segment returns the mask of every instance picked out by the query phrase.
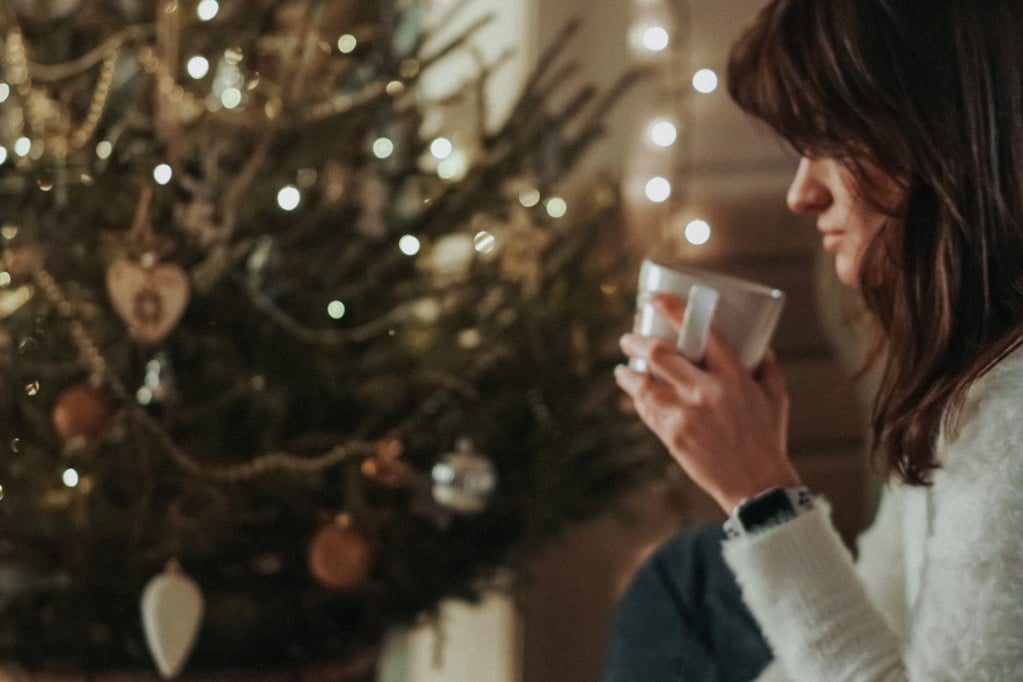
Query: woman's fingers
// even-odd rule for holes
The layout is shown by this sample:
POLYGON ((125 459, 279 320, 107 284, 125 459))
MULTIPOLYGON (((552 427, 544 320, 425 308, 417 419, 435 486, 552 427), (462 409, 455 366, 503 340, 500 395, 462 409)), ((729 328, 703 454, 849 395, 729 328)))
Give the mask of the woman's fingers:
MULTIPOLYGON (((648 374, 637 372, 624 365, 618 365, 614 371, 616 381, 620 388, 629 395, 637 415, 651 431, 665 443, 674 456, 684 438, 681 437, 685 432, 685 423, 688 413, 684 410, 680 410, 680 394, 675 386, 648 374)), ((684 469, 686 464, 679 460, 684 469)))
POLYGON ((756 371, 755 377, 763 388, 769 399, 778 403, 787 402, 788 396, 785 380, 773 350, 768 350, 756 371))
MULTIPOLYGON (((709 328, 706 345, 702 361, 710 369, 714 371, 726 371, 732 374, 745 370, 738 357, 714 332, 713 328, 709 328)), ((660 314, 676 331, 680 330, 686 308, 686 301, 672 294, 658 293, 652 297, 652 302, 660 314)))
POLYGON ((615 382, 633 399, 639 413, 645 417, 642 413, 648 411, 647 407, 655 403, 666 403, 673 399, 670 386, 663 382, 658 381, 650 375, 636 371, 624 365, 617 365, 614 370, 615 382))
POLYGON ((644 360, 650 373, 656 377, 680 387, 690 385, 699 380, 700 376, 700 370, 678 352, 677 348, 671 343, 662 339, 627 333, 621 338, 620 343, 622 349, 626 355, 644 360))
POLYGON ((734 376, 745 371, 740 359, 732 349, 711 329, 708 333, 704 362, 709 370, 718 373, 734 376))
POLYGON ((784 448, 788 431, 789 409, 790 401, 784 376, 773 352, 768 350, 753 376, 760 386, 770 404, 774 405, 777 411, 777 417, 779 424, 780 445, 784 448))
POLYGON ((652 294, 651 301, 660 316, 667 321, 677 333, 680 329, 685 310, 685 301, 674 295, 662 292, 652 294))
POLYGON ((667 402, 671 398, 658 394, 669 389, 667 385, 654 379, 649 375, 635 371, 624 365, 617 365, 614 370, 614 376, 619 387, 632 398, 634 409, 643 422, 656 433, 660 432, 660 413, 656 407, 667 402))

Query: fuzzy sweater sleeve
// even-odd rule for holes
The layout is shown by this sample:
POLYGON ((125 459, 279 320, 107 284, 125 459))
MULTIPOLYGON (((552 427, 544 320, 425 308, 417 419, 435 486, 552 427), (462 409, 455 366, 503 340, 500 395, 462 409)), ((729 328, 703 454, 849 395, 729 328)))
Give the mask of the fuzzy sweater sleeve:
POLYGON ((745 600, 764 630, 778 661, 773 672, 783 669, 788 679, 862 682, 970 680, 980 682, 1017 679, 1023 666, 1023 534, 1023 364, 1018 357, 979 381, 966 404, 957 438, 938 442, 943 467, 934 476, 931 532, 925 540, 924 567, 918 601, 910 606, 908 644, 903 645, 869 597, 848 553, 830 522, 827 505, 752 538, 726 542, 724 555, 741 585, 745 600))
POLYGON ((884 681, 906 679, 896 638, 879 612, 874 608, 856 572, 851 555, 831 523, 829 506, 822 500, 813 511, 750 538, 725 542, 724 553, 726 560, 735 573, 748 606, 760 624, 782 668, 791 680, 841 680, 884 681))

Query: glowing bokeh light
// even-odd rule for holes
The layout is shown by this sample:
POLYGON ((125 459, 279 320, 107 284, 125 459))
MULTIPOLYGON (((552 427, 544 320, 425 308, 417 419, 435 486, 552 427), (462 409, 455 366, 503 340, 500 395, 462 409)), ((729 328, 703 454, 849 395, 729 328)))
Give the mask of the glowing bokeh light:
POLYGON ((398 246, 399 250, 405 255, 410 256, 416 255, 421 250, 421 244, 418 238, 410 234, 406 234, 399 239, 398 246))
POLYGON ((648 200, 655 203, 663 203, 671 196, 672 188, 670 181, 662 176, 656 176, 647 181, 644 188, 644 193, 648 200))
POLYGON ((538 189, 530 187, 523 189, 519 192, 518 198, 520 203, 523 207, 530 208, 535 207, 541 200, 541 194, 538 189))
POLYGON ((379 159, 384 159, 388 158, 393 154, 395 147, 394 142, 388 138, 384 137, 378 137, 372 144, 372 153, 379 159))
POLYGON ((201 0, 196 7, 196 14, 201 21, 209 21, 216 17, 220 8, 217 0, 201 0))
POLYGON ((560 218, 566 215, 568 208, 567 203, 563 198, 554 196, 547 200, 546 205, 546 209, 549 216, 553 218, 560 218))
POLYGON ((342 34, 337 41, 338 51, 344 54, 348 54, 352 52, 356 49, 358 42, 355 36, 351 34, 342 34))
POLYGON ((15 141, 13 148, 16 155, 20 157, 24 157, 28 155, 32 148, 32 141, 27 137, 22 136, 15 141))
POLYGON ((173 171, 170 165, 162 163, 156 166, 153 171, 153 177, 156 182, 161 185, 167 185, 171 180, 173 176, 173 171))
POLYGON ((442 160, 447 158, 453 153, 453 146, 450 140, 444 137, 439 137, 432 141, 430 148, 431 154, 436 158, 442 160))
POLYGON ((66 468, 62 474, 62 481, 66 487, 72 488, 77 487, 80 481, 80 476, 76 469, 72 468, 66 468))
POLYGON ((450 156, 439 163, 437 169, 437 174, 441 179, 454 181, 462 178, 465 174, 468 168, 468 161, 466 157, 463 153, 453 152, 450 156))
POLYGON ((204 56, 197 55, 190 58, 186 64, 186 69, 190 77, 197 80, 204 78, 208 74, 210 66, 209 62, 204 56))
POLYGON ((686 224, 684 231, 685 238, 690 244, 697 245, 703 245, 710 239, 711 233, 711 227, 706 221, 699 219, 695 219, 686 224))
POLYGON ((706 68, 697 71, 692 78, 692 84, 695 90, 704 94, 708 94, 716 90, 718 83, 718 76, 713 70, 706 68))
POLYGON ((233 109, 239 106, 242 100, 242 94, 239 88, 233 87, 229 87, 224 89, 220 96, 221 104, 227 109, 233 109))
POLYGON ((672 145, 676 142, 678 135, 677 127, 670 121, 661 119, 653 122, 649 129, 649 137, 658 147, 668 147, 672 145))
POLYGON ((341 300, 333 300, 328 303, 327 312, 328 316, 336 320, 343 318, 346 312, 346 306, 341 300))
POLYGON ((496 238, 490 231, 482 230, 477 233, 474 237, 474 247, 477 252, 483 254, 488 254, 493 253, 496 247, 496 238))
POLYGON ((298 188, 293 185, 287 185, 280 189, 277 195, 277 202, 280 208, 286 211, 292 211, 297 208, 301 200, 301 194, 298 188))
POLYGON ((667 48, 670 42, 670 37, 667 30, 661 26, 652 26, 645 29, 642 34, 642 43, 645 48, 653 52, 660 52, 667 48))

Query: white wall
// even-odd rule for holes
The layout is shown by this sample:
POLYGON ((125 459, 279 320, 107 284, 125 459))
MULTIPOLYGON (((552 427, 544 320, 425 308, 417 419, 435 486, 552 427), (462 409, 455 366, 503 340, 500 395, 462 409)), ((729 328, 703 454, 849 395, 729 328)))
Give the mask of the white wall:
POLYGON ((481 64, 490 64, 500 59, 502 54, 510 49, 512 57, 505 61, 490 79, 487 89, 487 97, 490 107, 489 126, 494 126, 504 119, 520 88, 533 57, 533 47, 530 39, 534 0, 433 0, 427 15, 427 24, 437 28, 429 45, 436 46, 455 36, 482 17, 492 13, 494 20, 474 33, 467 49, 451 55, 423 75, 422 89, 424 96, 440 99, 452 93, 466 80, 475 80, 481 64), (452 9, 458 9, 451 18, 452 9))
POLYGON ((476 606, 452 600, 442 606, 438 621, 410 629, 395 629, 387 640, 377 682, 516 682, 520 679, 521 655, 519 617, 512 602, 503 595, 492 593, 476 606))

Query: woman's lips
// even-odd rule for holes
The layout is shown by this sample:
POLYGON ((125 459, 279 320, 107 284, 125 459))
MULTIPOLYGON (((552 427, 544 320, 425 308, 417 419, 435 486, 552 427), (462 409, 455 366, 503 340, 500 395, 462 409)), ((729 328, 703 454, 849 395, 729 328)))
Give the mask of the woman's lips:
POLYGON ((842 233, 839 231, 823 231, 823 248, 828 251, 835 250, 841 241, 842 239, 842 233))

